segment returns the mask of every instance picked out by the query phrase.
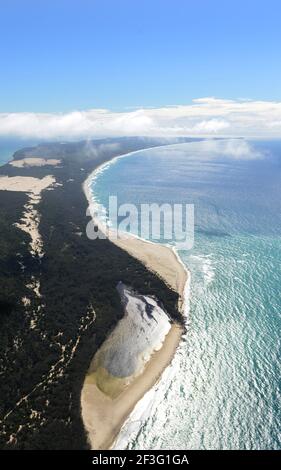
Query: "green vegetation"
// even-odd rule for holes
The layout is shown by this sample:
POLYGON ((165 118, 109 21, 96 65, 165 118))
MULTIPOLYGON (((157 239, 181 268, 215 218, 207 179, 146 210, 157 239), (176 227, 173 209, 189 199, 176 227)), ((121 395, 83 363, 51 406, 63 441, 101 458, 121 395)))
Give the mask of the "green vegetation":
MULTIPOLYGON (((82 191, 82 183, 95 166, 115 155, 141 148, 160 144, 157 140, 146 140, 131 138, 67 144, 47 144, 17 152, 15 158, 19 159, 28 156, 56 157, 62 159, 61 168, 52 168, 52 173, 62 185, 51 191, 44 191, 38 209, 41 215, 40 230, 44 245, 44 255, 41 260, 31 256, 28 250, 29 237, 13 225, 22 216, 23 208, 28 198, 22 193, 0 191, 0 388, 1 392, 0 411, 0 449, 82 449, 88 446, 80 414, 80 392, 89 364, 95 352, 123 314, 122 308, 116 285, 120 280, 136 289, 141 294, 156 295, 172 318, 181 321, 176 307, 178 296, 171 290, 154 274, 149 271, 139 262, 107 240, 88 240, 85 231, 89 219, 86 215, 87 202, 82 191), (40 298, 34 290, 35 282, 40 282, 40 298), (30 304, 23 305, 23 297, 29 298, 30 304)), ((41 178, 50 173, 50 168, 15 168, 7 165, 0 168, 0 174, 35 176, 41 178)))

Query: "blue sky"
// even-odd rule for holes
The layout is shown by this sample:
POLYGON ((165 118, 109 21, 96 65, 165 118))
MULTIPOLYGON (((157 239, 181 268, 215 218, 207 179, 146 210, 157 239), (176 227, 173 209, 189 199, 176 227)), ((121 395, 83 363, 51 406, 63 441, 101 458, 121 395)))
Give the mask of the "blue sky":
POLYGON ((116 111, 137 107, 189 104, 193 99, 208 96, 232 99, 245 98, 255 100, 280 100, 281 66, 281 29, 280 25, 281 9, 280 1, 221 0, 26 0, 11 0, 0 3, 0 53, 1 63, 0 86, 0 112, 65 112, 95 108, 106 108, 116 111))

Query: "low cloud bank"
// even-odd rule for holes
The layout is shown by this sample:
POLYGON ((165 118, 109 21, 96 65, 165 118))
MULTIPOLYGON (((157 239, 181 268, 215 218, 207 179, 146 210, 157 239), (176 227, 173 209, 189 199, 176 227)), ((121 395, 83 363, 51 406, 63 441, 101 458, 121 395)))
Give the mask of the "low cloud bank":
POLYGON ((66 139, 79 139, 112 136, 131 136, 135 135, 150 136, 234 136, 257 137, 281 137, 281 102, 238 100, 225 100, 213 98, 194 99, 190 105, 169 106, 160 108, 146 108, 125 112, 114 112, 103 109, 95 109, 83 111, 75 111, 67 113, 0 113, 0 136, 5 137, 36 138, 49 140, 66 139))
POLYGON ((215 156, 223 156, 223 158, 229 157, 236 160, 253 160, 260 159, 265 157, 267 153, 266 150, 262 151, 255 146, 244 140, 240 139, 229 139, 227 140, 209 140, 205 141, 200 144, 204 151, 211 155, 211 159, 215 156))

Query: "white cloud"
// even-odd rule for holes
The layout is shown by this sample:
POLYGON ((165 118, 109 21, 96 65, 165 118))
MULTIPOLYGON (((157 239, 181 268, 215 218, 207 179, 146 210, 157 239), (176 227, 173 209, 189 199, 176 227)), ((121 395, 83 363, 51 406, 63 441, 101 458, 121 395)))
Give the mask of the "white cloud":
POLYGON ((242 160, 250 160, 263 158, 266 154, 265 152, 261 151, 251 144, 245 140, 235 138, 237 139, 217 140, 207 140, 199 145, 204 149, 206 153, 209 153, 212 158, 215 156, 229 157, 233 159, 242 160))
POLYGON ((217 133, 222 130, 227 128, 231 125, 228 122, 222 119, 209 119, 211 120, 207 120, 201 121, 194 126, 193 129, 194 132, 213 133, 217 133))
POLYGON ((103 109, 95 109, 65 113, 0 113, 0 136, 14 136, 27 138, 50 139, 67 139, 90 138, 109 136, 133 135, 156 136, 211 136, 215 135, 226 136, 264 137, 281 137, 281 102, 238 100, 224 100, 211 97, 196 99, 189 105, 168 106, 160 108, 144 108, 131 111, 115 112, 103 109))

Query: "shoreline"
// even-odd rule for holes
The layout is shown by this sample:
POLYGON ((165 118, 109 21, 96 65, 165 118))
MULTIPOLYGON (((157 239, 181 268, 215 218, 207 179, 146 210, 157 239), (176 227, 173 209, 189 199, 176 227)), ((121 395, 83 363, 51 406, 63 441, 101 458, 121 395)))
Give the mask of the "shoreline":
MULTIPOLYGON (((102 221, 95 217, 90 208, 94 208, 97 204, 94 199, 94 196, 90 189, 90 185, 95 177, 103 170, 116 161, 127 156, 157 148, 155 147, 141 149, 116 156, 110 160, 102 163, 95 168, 87 177, 83 183, 82 188, 88 202, 92 219, 100 228, 102 232, 106 233, 110 241, 140 261, 150 270, 157 274, 167 285, 178 293, 180 303, 178 307, 183 314, 185 307, 185 284, 189 281, 190 273, 180 258, 175 248, 148 240, 142 239, 137 235, 129 233, 124 234, 125 236, 121 239, 114 236, 114 230, 105 226, 102 221), (165 261, 159 260, 159 254, 165 261), (170 270, 173 265, 173 271, 170 270), (175 274, 176 282, 174 278, 175 274)), ((173 146, 182 144, 170 144, 173 146)))
MULTIPOLYGON (((82 418, 91 448, 97 450, 111 449, 117 439, 120 432, 132 412, 141 399, 146 395, 161 378, 163 372, 171 363, 181 340, 184 328, 172 322, 170 330, 164 338, 161 348, 153 353, 142 374, 135 378, 131 384, 125 388, 117 398, 112 399, 100 391, 91 377, 91 367, 93 367, 93 358, 81 390, 81 402, 82 418)), ((182 262, 174 248, 141 239, 137 236, 126 233, 126 237, 118 239, 110 237, 110 233, 115 231, 106 229, 101 221, 96 219, 91 213, 93 219, 102 231, 105 231, 110 241, 140 261, 151 271, 160 277, 167 285, 179 294, 178 308, 184 317, 188 306, 190 278, 190 274, 182 262)), ((90 187, 91 182, 100 172, 114 161, 129 155, 149 149, 143 149, 118 156, 96 167, 87 177, 83 184, 83 190, 90 206, 95 205, 90 187)))

